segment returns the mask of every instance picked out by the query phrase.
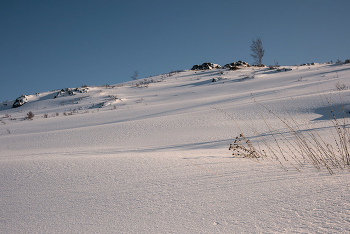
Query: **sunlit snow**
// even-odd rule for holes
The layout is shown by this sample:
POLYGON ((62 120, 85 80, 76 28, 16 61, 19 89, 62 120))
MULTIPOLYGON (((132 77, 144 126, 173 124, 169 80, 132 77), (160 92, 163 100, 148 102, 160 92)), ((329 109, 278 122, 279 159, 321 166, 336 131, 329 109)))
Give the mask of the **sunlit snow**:
MULTIPOLYGON (((17 108, 12 108, 13 101, 0 104, 0 233, 345 233, 350 232, 350 171, 338 169, 332 176, 327 170, 318 170, 307 162, 299 171, 287 164, 285 170, 275 163, 232 156, 229 146, 241 132, 254 141, 255 134, 247 124, 268 138, 272 137, 259 113, 258 103, 272 111, 282 119, 291 117, 300 123, 310 121, 325 141, 333 143, 332 136, 329 131, 332 126, 331 120, 325 113, 322 97, 328 97, 334 107, 345 106, 345 110, 349 111, 350 101, 350 65, 315 64, 307 66, 285 66, 286 70, 276 71, 268 68, 244 67, 237 70, 221 69, 180 71, 109 86, 85 87, 87 92, 70 95, 63 93, 54 98, 60 90, 28 95, 28 102, 17 108), (25 118, 30 111, 35 115, 31 120, 25 118), (339 83, 345 88, 339 91, 339 83)), ((282 132, 287 130, 273 115, 266 115, 266 121, 282 132)))

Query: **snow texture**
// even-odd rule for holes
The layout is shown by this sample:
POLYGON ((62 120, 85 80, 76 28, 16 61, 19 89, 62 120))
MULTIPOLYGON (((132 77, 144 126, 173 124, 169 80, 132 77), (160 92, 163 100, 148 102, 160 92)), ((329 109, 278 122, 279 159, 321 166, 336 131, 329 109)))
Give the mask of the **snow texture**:
MULTIPOLYGON (((350 233, 350 203, 349 170, 339 170, 332 176, 325 170, 320 171, 306 163, 300 172, 291 167, 286 170, 269 161, 256 161, 240 157, 233 157, 228 147, 242 131, 253 141, 255 135, 246 123, 250 124, 267 137, 271 137, 259 113, 256 101, 271 110, 283 119, 291 116, 301 123, 306 119, 311 121, 325 140, 332 143, 332 137, 329 133, 332 124, 325 112, 321 97, 327 96, 335 107, 345 106, 346 111, 350 109, 350 89, 337 90, 336 83, 349 85, 350 64, 338 65, 316 64, 312 66, 287 66, 288 72, 275 72, 268 68, 244 67, 237 70, 219 69, 182 71, 111 86, 87 87, 88 92, 75 92, 72 96, 63 91, 59 96, 57 91, 28 95, 26 104, 12 109, 13 101, 0 104, 0 233, 216 233, 350 233), (32 122, 24 118, 31 110, 35 115, 32 122)), ((265 116, 274 128, 283 131, 283 125, 272 115, 265 116)))

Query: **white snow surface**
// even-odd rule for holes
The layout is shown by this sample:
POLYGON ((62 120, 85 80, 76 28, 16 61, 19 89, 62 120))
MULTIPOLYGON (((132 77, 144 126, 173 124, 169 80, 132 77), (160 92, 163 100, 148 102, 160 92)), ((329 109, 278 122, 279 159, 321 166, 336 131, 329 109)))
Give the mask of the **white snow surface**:
MULTIPOLYGON (((88 92, 54 98, 58 91, 30 95, 26 104, 17 108, 11 108, 12 102, 0 103, 0 233, 350 233, 350 172, 342 169, 331 176, 326 169, 320 171, 308 164, 299 171, 291 167, 284 169, 268 161, 257 162, 246 158, 233 157, 228 145, 243 131, 247 137, 254 138, 254 134, 245 122, 253 124, 255 128, 269 137, 269 133, 259 113, 258 102, 283 118, 293 117, 297 121, 304 119, 310 120, 325 140, 333 142, 329 131, 332 121, 323 113, 322 97, 327 96, 335 107, 343 104, 350 110, 350 90, 337 91, 336 83, 350 85, 350 64, 340 65, 317 64, 313 66, 286 66, 293 71, 276 72, 267 68, 248 67, 233 71, 218 69, 202 71, 187 71, 156 76, 108 87, 88 87, 88 92), (33 120, 24 119, 29 110, 35 114, 33 120)), ((266 115, 266 119, 283 132, 283 125, 272 115, 266 115)))

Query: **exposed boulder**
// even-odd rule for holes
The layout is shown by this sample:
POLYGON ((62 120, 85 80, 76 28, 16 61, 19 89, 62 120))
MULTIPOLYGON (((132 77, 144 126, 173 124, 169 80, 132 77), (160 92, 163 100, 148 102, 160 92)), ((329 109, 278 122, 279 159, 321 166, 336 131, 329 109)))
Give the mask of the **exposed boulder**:
POLYGON ((230 68, 236 65, 234 64, 236 63, 228 63, 230 64, 226 64, 222 67, 225 68, 230 68))
POLYGON ((206 70, 217 69, 221 68, 221 66, 217 64, 209 63, 204 63, 201 65, 194 65, 191 70, 206 70))
POLYGON ((27 95, 23 95, 21 96, 18 98, 17 98, 13 104, 13 108, 15 108, 19 107, 28 102, 28 97, 27 95))
POLYGON ((300 66, 306 66, 315 65, 315 63, 313 61, 312 63, 308 63, 300 64, 300 66))
POLYGON ((250 67, 250 64, 246 63, 248 62, 241 61, 239 61, 235 63, 237 65, 235 66, 249 67, 250 67))
POLYGON ((76 95, 76 93, 86 93, 88 92, 88 88, 82 87, 81 88, 69 89, 71 88, 62 89, 58 92, 54 98, 56 98, 62 96, 69 96, 76 95))
POLYGON ((226 66, 221 67, 220 65, 211 63, 204 63, 201 65, 194 65, 191 70, 208 70, 215 69, 224 68, 232 70, 236 70, 242 67, 250 67, 251 65, 246 62, 242 61, 238 61, 236 62, 231 63, 224 65, 226 66))
POLYGON ((236 70, 242 67, 250 67, 251 65, 243 61, 238 61, 236 62, 230 63, 225 65, 223 68, 224 68, 232 70, 236 70))

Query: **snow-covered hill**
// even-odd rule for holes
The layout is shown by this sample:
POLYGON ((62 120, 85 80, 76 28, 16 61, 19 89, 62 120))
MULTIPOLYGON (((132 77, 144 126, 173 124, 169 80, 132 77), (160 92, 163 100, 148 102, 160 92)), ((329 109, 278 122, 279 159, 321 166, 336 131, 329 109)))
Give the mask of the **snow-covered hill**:
POLYGON ((268 139, 274 138, 266 125, 266 121, 280 133, 288 131, 279 119, 293 119, 302 131, 313 126, 326 142, 334 143, 334 138, 329 132, 333 125, 324 108, 325 96, 334 107, 349 111, 350 99, 350 64, 338 65, 317 64, 306 66, 288 66, 278 71, 267 68, 243 67, 237 70, 221 69, 178 71, 116 85, 58 90, 26 96, 26 103, 16 108, 11 107, 16 100, 0 104, 0 233, 260 233, 309 233, 324 232, 331 233, 350 232, 350 203, 348 182, 350 174, 347 170, 336 170, 333 176, 323 169, 319 171, 308 162, 299 167, 300 172, 287 163, 284 169, 270 161, 233 157, 228 145, 242 132, 253 141, 257 139, 255 130, 268 139), (31 121, 26 115, 30 112, 35 114, 31 121), (269 114, 262 106, 274 112, 269 114))

